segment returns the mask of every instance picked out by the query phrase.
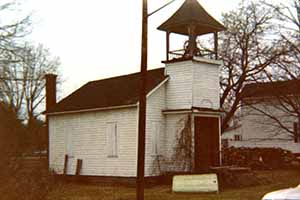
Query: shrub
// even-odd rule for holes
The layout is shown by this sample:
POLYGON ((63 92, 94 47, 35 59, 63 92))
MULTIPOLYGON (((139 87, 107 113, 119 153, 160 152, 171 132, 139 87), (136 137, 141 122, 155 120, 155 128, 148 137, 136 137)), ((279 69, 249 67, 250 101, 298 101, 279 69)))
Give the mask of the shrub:
POLYGON ((245 167, 249 167, 253 169, 278 169, 290 166, 291 161, 295 159, 294 155, 289 151, 278 148, 238 148, 231 147, 223 149, 222 154, 222 161, 223 165, 234 166, 245 167))
POLYGON ((23 158, 18 158, 14 159, 11 159, 11 163, 7 167, 6 169, 2 169, 0 176, 0 185, 1 199, 4 200, 41 200, 46 199, 49 192, 51 192, 55 185, 54 173, 48 172, 46 162, 43 160, 39 160, 36 164, 32 164, 27 160, 23 158))
POLYGON ((229 188, 243 188, 253 186, 268 184, 270 183, 270 181, 264 178, 258 176, 255 171, 240 172, 234 171, 229 168, 220 171, 217 173, 221 190, 229 188))
POLYGON ((54 178, 53 174, 48 172, 48 166, 45 158, 33 159, 21 156, 26 154, 25 150, 28 149, 28 145, 25 143, 26 135, 31 133, 18 118, 12 107, 0 101, 0 158, 1 156, 0 165, 0 186, 1 200, 39 200, 46 199, 47 194, 51 191, 54 186, 54 178))

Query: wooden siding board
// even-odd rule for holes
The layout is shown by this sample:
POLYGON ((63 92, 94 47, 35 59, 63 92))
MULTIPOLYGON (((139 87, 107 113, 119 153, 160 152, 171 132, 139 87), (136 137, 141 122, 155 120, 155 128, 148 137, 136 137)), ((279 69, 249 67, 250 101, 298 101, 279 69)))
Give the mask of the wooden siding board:
MULTIPOLYGON (((174 153, 174 149, 176 146, 177 141, 176 140, 177 135, 179 130, 183 127, 182 124, 178 123, 181 122, 179 121, 187 117, 187 114, 176 114, 174 115, 167 115, 165 116, 166 120, 165 137, 165 156, 166 160, 172 160, 172 157, 174 153)), ((168 170, 174 171, 181 170, 175 167, 177 166, 172 166, 171 163, 165 163, 168 170)))
POLYGON ((214 109, 219 109, 219 94, 220 90, 219 81, 219 64, 211 64, 202 62, 184 61, 185 62, 171 63, 167 64, 165 69, 167 75, 169 75, 170 79, 167 84, 166 90, 167 104, 167 109, 181 109, 195 107, 210 107, 214 109), (213 106, 207 105, 206 101, 210 101, 213 106))
MULTIPOLYGON (((242 141, 233 141, 229 143, 232 145, 238 147, 272 147, 281 148, 285 149, 290 150, 295 153, 300 153, 299 143, 295 143, 292 135, 284 130, 280 130, 279 128, 275 128, 272 124, 272 120, 266 116, 264 116, 257 111, 250 107, 246 105, 242 107, 242 112, 243 114, 241 119, 242 125, 240 134, 242 135, 242 141), (276 135, 275 136, 276 131, 281 131, 276 135)), ((297 119, 291 116, 287 117, 285 113, 276 108, 271 105, 277 102, 267 103, 267 104, 262 103, 255 105, 260 109, 266 110, 279 118, 281 118, 283 121, 285 117, 286 122, 283 123, 292 130, 293 126, 293 122, 297 121, 297 119)))
MULTIPOLYGON (((257 111, 256 111, 250 107, 246 106, 245 105, 242 109, 243 113, 245 113, 242 117, 242 138, 246 140, 249 139, 288 139, 293 140, 293 139, 292 135, 287 132, 283 130, 281 130, 281 131, 278 135, 274 136, 275 132, 280 130, 279 128, 275 128, 272 124, 276 123, 274 122, 268 117, 263 115, 257 111)), ((270 103, 270 105, 259 104, 261 105, 256 105, 259 109, 266 110, 279 118, 283 120, 287 120, 284 124, 292 130, 293 128, 293 122, 297 121, 297 119, 293 117, 287 117, 285 113, 273 107, 270 103)))
POLYGON ((176 109, 191 108, 192 106, 192 91, 193 67, 192 62, 188 61, 184 62, 168 64, 167 64, 165 69, 167 74, 170 78, 166 86, 166 92, 167 106, 166 104, 167 109, 176 109))
POLYGON ((136 172, 136 123, 137 121, 136 108, 128 108, 119 110, 91 113, 77 114, 57 116, 50 116, 50 166, 59 173, 61 173, 62 169, 61 155, 65 154, 64 134, 66 129, 72 128, 74 132, 73 140, 74 158, 70 160, 71 169, 68 171, 74 174, 76 169, 76 159, 82 159, 83 161, 81 175, 88 175, 119 176, 135 176, 136 172), (117 158, 108 158, 105 148, 106 143, 105 139, 106 129, 106 122, 117 122, 120 128, 118 129, 120 138, 119 150, 117 158), (55 126, 58 124, 63 124, 63 126, 55 126))
POLYGON ((146 113, 147 111, 146 124, 146 140, 145 161, 145 176, 155 176, 160 175, 158 171, 154 170, 155 166, 156 165, 153 165, 155 157, 152 153, 152 122, 157 122, 161 123, 161 128, 160 141, 159 145, 160 147, 160 152, 158 153, 163 153, 165 144, 164 138, 165 126, 165 119, 163 113, 162 115, 162 110, 165 109, 165 85, 162 85, 159 89, 152 94, 147 100, 147 108, 146 113))
POLYGON ((206 107, 210 106, 205 103, 206 101, 210 101, 213 109, 219 109, 219 96, 220 92, 219 79, 219 66, 205 63, 201 63, 197 62, 198 63, 194 63, 193 78, 193 106, 196 107, 206 107))

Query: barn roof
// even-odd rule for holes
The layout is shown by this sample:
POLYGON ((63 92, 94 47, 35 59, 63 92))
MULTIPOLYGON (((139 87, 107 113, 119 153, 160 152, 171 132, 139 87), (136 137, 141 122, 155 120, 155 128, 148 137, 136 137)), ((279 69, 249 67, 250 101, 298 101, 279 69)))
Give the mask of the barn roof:
MULTIPOLYGON (((141 76, 139 72, 132 74, 121 76, 89 82, 59 102, 47 112, 47 114, 64 112, 85 110, 105 108, 111 107, 131 105, 137 103, 139 98, 140 78, 141 76)), ((152 90, 167 78, 164 73, 164 68, 157 68, 159 69, 149 70, 147 74, 147 85, 146 90, 148 94, 152 90)))
POLYGON ((242 97, 245 98, 253 98, 268 97, 272 97, 286 95, 300 95, 300 80, 289 80, 287 81, 268 82, 266 83, 257 83, 247 84, 244 88, 242 92, 242 97))

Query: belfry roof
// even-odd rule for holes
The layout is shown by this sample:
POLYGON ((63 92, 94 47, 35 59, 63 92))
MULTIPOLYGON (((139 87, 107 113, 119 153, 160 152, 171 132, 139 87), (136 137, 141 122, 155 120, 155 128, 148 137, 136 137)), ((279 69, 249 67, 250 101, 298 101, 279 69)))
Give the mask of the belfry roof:
POLYGON ((206 12, 206 10, 199 4, 197 0, 185 0, 185 1, 179 9, 166 21, 161 25, 158 28, 159 30, 171 32, 185 35, 189 35, 188 30, 188 26, 189 28, 192 24, 196 26, 196 31, 195 31, 197 35, 201 35, 209 33, 219 32, 220 31, 225 30, 225 27, 206 12))

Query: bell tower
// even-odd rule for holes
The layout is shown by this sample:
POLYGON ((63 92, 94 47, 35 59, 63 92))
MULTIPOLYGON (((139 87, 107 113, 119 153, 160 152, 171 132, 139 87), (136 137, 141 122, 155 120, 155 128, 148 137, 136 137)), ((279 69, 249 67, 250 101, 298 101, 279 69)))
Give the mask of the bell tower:
POLYGON ((181 7, 166 21, 158 27, 158 29, 166 32, 166 45, 166 61, 162 62, 166 64, 165 72, 170 78, 167 84, 167 109, 189 109, 192 107, 215 109, 219 109, 219 95, 220 91, 219 78, 219 67, 222 62, 218 60, 218 42, 217 33, 225 29, 225 27, 208 14, 203 7, 199 4, 197 0, 185 0, 181 7), (179 34, 189 38, 185 43, 184 49, 170 51, 170 33, 179 34), (207 34, 214 34, 214 46, 212 50, 202 49, 197 44, 197 38, 207 34))
POLYGON ((192 153, 193 160, 192 165, 193 171, 197 173, 207 171, 213 166, 220 166, 220 123, 221 119, 220 98, 219 69, 222 62, 218 60, 218 45, 217 36, 218 32, 224 30, 224 26, 217 21, 207 13, 197 0, 185 0, 181 7, 166 21, 161 25, 158 29, 166 32, 166 52, 165 73, 169 77, 165 87, 165 109, 163 112, 166 120, 165 125, 168 137, 172 137, 176 138, 177 133, 174 129, 183 118, 184 116, 192 118, 190 124, 193 144, 192 153), (178 50, 170 50, 170 33, 179 34, 189 38, 182 49, 178 50), (214 34, 214 42, 212 50, 202 49, 197 44, 197 38, 207 34, 214 34))
POLYGON ((174 129, 183 118, 184 116, 191 118, 190 126, 193 139, 192 157, 193 157, 192 167, 193 171, 197 173, 207 171, 213 166, 220 166, 220 124, 222 112, 220 108, 220 96, 219 69, 222 62, 218 60, 217 50, 218 52, 218 32, 225 30, 224 26, 217 21, 207 13, 197 0, 185 0, 181 7, 166 21, 157 28, 166 32, 166 52, 165 73, 170 79, 166 82, 165 93, 166 97, 164 115, 166 120, 165 125, 168 137, 172 137, 176 138, 177 133, 174 129), (170 33, 179 34, 189 38, 182 49, 178 50, 170 50, 170 33), (207 34, 214 34, 214 42, 212 49, 202 49, 197 44, 197 38, 207 34))
POLYGON ((158 30, 165 31, 166 33, 166 61, 177 60, 185 60, 190 59, 196 56, 204 57, 212 59, 218 59, 217 51, 218 47, 217 35, 219 31, 225 30, 224 26, 217 21, 205 11, 205 9, 199 4, 197 0, 186 0, 183 4, 168 20, 158 27, 158 30), (182 34, 180 35, 188 36, 188 40, 184 46, 184 49, 172 51, 170 49, 170 33, 182 34), (214 49, 210 51, 204 50, 197 47, 197 37, 203 35, 210 34, 214 34, 214 49))

